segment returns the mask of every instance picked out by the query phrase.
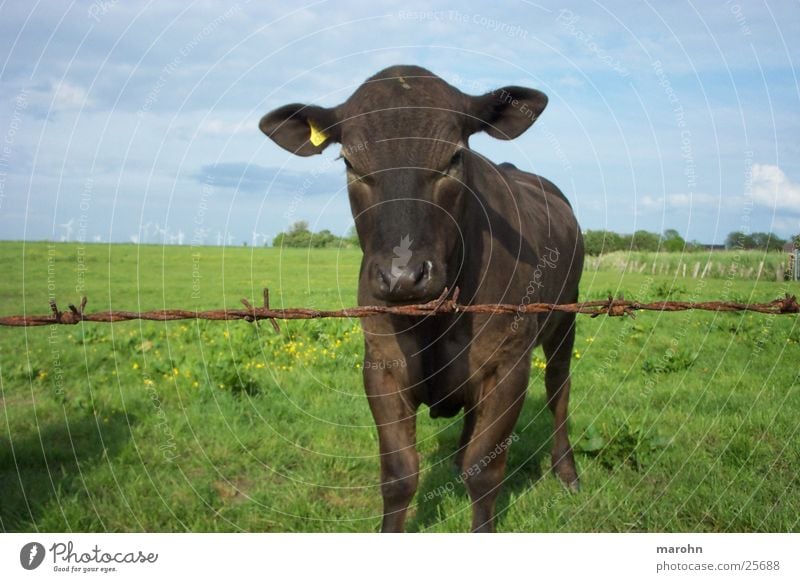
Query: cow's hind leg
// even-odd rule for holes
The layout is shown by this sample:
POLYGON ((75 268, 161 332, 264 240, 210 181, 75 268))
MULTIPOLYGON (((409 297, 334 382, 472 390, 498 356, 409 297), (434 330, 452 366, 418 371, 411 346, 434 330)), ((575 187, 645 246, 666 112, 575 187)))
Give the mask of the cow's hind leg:
POLYGON ((410 404, 409 395, 403 393, 395 378, 384 370, 365 369, 364 376, 369 405, 378 430, 381 461, 381 489, 383 500, 383 509, 382 532, 403 532, 408 506, 417 489, 419 468, 419 458, 416 448, 416 409, 410 404))
POLYGON ((505 375, 495 372, 483 380, 480 400, 475 408, 471 439, 464 452, 462 470, 467 490, 472 502, 472 532, 490 532, 494 530, 495 502, 504 478, 508 449, 513 440, 512 431, 524 402, 529 366, 523 365, 505 375))
POLYGON ((573 452, 569 441, 567 421, 570 386, 570 364, 575 336, 575 314, 563 314, 557 327, 542 344, 546 358, 545 383, 549 407, 554 417, 554 442, 551 457, 551 465, 555 474, 569 491, 576 492, 581 488, 575 464, 573 452))

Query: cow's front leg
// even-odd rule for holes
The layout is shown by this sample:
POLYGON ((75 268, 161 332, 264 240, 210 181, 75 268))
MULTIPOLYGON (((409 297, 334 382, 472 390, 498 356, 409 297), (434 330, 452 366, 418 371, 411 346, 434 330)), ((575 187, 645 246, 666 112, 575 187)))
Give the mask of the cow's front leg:
POLYGON ((497 371, 484 378, 481 390, 481 399, 475 407, 475 419, 470 442, 465 451, 462 467, 462 474, 465 478, 466 487, 472 501, 472 532, 490 532, 494 530, 495 502, 504 478, 508 449, 513 439, 512 432, 523 404, 527 385, 527 369, 522 365, 523 370, 516 370, 504 377, 497 371))
POLYGON ((455 459, 455 467, 457 472, 460 472, 464 464, 464 457, 472 437, 475 424, 476 412, 474 408, 468 406, 464 412, 463 426, 455 459))
POLYGON ((408 506, 416 491, 418 483, 419 459, 416 449, 416 410, 409 393, 403 391, 402 384, 392 375, 390 370, 364 367, 364 381, 370 408, 378 430, 381 460, 381 489, 383 500, 383 509, 382 532, 403 532, 408 506))

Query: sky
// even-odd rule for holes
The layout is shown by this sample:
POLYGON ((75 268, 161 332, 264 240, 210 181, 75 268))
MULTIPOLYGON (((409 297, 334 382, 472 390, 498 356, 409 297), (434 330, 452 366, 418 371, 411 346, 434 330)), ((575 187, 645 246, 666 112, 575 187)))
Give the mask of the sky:
POLYGON ((136 2, 111 0, 6 2, 0 8, 0 239, 177 244, 264 244, 299 219, 343 235, 352 224, 343 166, 335 146, 312 158, 293 157, 258 131, 259 117, 278 106, 296 102, 333 106, 344 101, 367 77, 392 64, 416 64, 429 69, 464 92, 478 94, 510 84, 534 87, 549 95, 549 106, 533 126, 516 140, 501 142, 480 133, 470 146, 496 162, 508 161, 557 183, 572 202, 583 229, 677 231, 688 240, 719 244, 730 231, 772 231, 784 237, 800 232, 800 50, 800 6, 794 1, 633 2, 413 1, 136 2))

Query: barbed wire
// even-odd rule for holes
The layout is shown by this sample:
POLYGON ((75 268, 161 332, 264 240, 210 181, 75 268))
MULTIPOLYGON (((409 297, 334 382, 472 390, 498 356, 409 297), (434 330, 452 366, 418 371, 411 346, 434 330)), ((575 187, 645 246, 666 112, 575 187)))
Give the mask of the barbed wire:
POLYGON ((723 312, 753 312, 776 315, 800 313, 800 305, 793 294, 765 303, 743 303, 720 301, 688 302, 682 301, 658 301, 646 303, 628 300, 623 297, 567 304, 537 303, 519 304, 487 304, 463 305, 458 303, 460 289, 456 287, 449 299, 450 291, 446 288, 439 298, 422 304, 382 306, 359 306, 336 310, 324 310, 304 308, 271 309, 269 305, 269 291, 265 288, 263 292, 263 307, 255 307, 246 299, 241 300, 245 309, 190 310, 182 309, 164 309, 138 312, 114 310, 86 313, 87 298, 83 297, 78 307, 70 303, 68 312, 59 310, 55 300, 50 300, 51 313, 44 315, 15 315, 0 317, 0 326, 29 327, 59 324, 72 325, 83 322, 112 323, 135 320, 165 321, 188 320, 207 320, 218 321, 241 320, 252 322, 268 319, 277 332, 280 331, 276 320, 334 318, 361 318, 388 314, 418 317, 457 313, 512 314, 562 312, 600 316, 633 316, 636 311, 674 312, 692 310, 723 312))

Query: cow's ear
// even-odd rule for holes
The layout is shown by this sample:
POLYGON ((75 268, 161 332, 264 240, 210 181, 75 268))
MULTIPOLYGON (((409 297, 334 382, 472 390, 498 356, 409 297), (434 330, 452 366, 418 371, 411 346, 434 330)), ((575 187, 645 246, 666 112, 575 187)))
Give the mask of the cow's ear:
POLYGON ((294 154, 302 156, 309 156, 321 153, 328 145, 339 140, 339 133, 335 109, 297 104, 291 104, 276 109, 262 117, 259 123, 260 130, 283 148, 294 154))
POLYGON ((482 96, 472 97, 470 106, 473 123, 472 132, 483 131, 498 139, 507 140, 516 138, 530 127, 546 107, 548 100, 547 96, 538 90, 515 86, 508 86, 493 91, 482 96))

